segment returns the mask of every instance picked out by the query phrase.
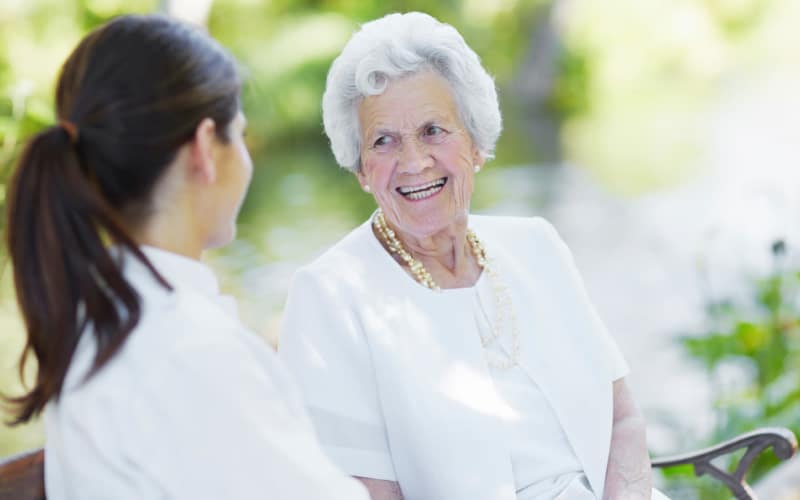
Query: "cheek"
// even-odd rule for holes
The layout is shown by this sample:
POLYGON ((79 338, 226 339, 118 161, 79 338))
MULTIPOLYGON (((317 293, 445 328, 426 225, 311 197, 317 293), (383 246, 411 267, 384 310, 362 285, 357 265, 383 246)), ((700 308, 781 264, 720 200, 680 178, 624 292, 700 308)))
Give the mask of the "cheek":
POLYGON ((245 190, 249 186, 252 179, 253 173, 253 166, 252 161, 248 153, 246 151, 243 158, 243 164, 245 184, 245 190))
POLYGON ((472 194, 474 183, 474 173, 473 156, 470 151, 461 144, 454 144, 452 148, 444 152, 443 158, 448 158, 444 163, 454 180, 454 187, 456 195, 460 198, 469 198, 472 194))
POLYGON ((464 172, 458 177, 458 181, 454 186, 454 195, 459 206, 465 207, 469 205, 473 192, 474 185, 472 172, 464 172))
POLYGON ((372 157, 362 163, 362 174, 367 183, 374 192, 378 189, 386 188, 391 181, 392 171, 392 167, 391 162, 386 159, 378 157, 379 158, 372 157))

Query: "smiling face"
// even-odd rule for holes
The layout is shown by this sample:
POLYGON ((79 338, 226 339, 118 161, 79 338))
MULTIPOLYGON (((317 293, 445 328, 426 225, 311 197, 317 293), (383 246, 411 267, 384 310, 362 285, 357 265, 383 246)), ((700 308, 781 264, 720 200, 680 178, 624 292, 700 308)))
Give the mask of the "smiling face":
POLYGON ((362 139, 361 170, 357 175, 362 186, 368 185, 389 224, 400 232, 423 238, 448 229, 452 225, 465 222, 473 190, 474 166, 483 164, 482 157, 462 123, 450 86, 443 78, 432 72, 423 72, 391 82, 383 94, 365 97, 359 105, 358 113, 362 139))

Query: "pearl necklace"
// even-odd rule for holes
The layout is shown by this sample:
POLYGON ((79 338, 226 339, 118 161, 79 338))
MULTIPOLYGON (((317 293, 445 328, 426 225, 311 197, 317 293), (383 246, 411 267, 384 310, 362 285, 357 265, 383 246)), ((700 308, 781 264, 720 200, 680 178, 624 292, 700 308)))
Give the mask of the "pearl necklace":
MULTIPOLYGON (((509 288, 505 285, 489 259, 483 245, 471 229, 467 229, 466 237, 471 249, 477 260, 478 265, 486 272, 490 279, 494 298, 496 313, 495 323, 491 324, 492 331, 488 337, 480 333, 481 343, 490 365, 496 368, 505 369, 518 365, 520 353, 520 334, 509 288), (500 338, 505 318, 509 318, 512 334, 512 340, 511 353, 500 361, 490 358, 487 349, 494 341, 500 338)), ((414 258, 404 247, 393 230, 387 224, 382 210, 378 209, 372 223, 391 253, 397 254, 408 267, 416 280, 425 287, 435 291, 441 291, 440 287, 436 284, 432 276, 420 261, 414 258)))

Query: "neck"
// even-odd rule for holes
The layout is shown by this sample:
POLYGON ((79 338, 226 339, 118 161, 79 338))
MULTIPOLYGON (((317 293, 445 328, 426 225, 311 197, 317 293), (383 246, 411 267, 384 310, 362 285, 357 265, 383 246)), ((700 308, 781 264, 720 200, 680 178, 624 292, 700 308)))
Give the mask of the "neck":
MULTIPOLYGON (((458 288, 472 286, 477 280, 481 273, 481 269, 467 239, 467 218, 465 217, 445 228, 432 234, 420 235, 404 231, 391 225, 387 220, 386 225, 393 230, 402 247, 415 259, 419 261, 432 276, 435 282, 442 288, 458 288)), ((373 231, 378 239, 389 251, 387 243, 373 225, 373 231)), ((400 264, 409 271, 406 264, 395 254, 390 251, 400 264)))
POLYGON ((203 213, 202 208, 198 208, 196 201, 198 195, 191 190, 192 184, 186 180, 187 148, 182 147, 174 163, 166 168, 146 203, 131 206, 123 213, 128 227, 132 229, 132 237, 139 245, 147 245, 197 260, 201 259, 205 245, 205 227, 209 222, 196 214, 203 213))
POLYGON ((204 248, 203 244, 196 237, 192 224, 180 217, 168 214, 159 214, 149 218, 146 222, 136 225, 132 232, 132 237, 138 244, 150 246, 181 255, 197 260, 201 260, 204 248))
POLYGON ((458 224, 430 235, 419 236, 395 229, 398 238, 409 253, 415 258, 426 264, 435 264, 455 275, 464 270, 472 256, 466 238, 466 224, 458 224))

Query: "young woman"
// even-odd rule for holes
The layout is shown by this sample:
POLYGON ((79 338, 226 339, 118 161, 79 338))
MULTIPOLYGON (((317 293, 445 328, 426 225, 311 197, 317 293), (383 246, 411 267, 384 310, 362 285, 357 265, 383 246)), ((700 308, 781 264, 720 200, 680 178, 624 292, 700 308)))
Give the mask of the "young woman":
POLYGON ((364 488, 335 469, 324 457, 292 383, 273 353, 239 323, 229 299, 220 295, 214 274, 200 261, 204 249, 224 245, 235 236, 235 220, 251 176, 252 164, 243 139, 245 119, 240 109, 240 80, 233 57, 203 33, 166 18, 154 16, 123 16, 86 36, 63 65, 56 92, 58 123, 30 139, 8 188, 7 239, 19 304, 27 329, 26 355, 32 352, 39 370, 29 393, 13 400, 15 423, 25 422, 44 411, 46 432, 45 477, 48 499, 230 498, 367 499, 364 488))

